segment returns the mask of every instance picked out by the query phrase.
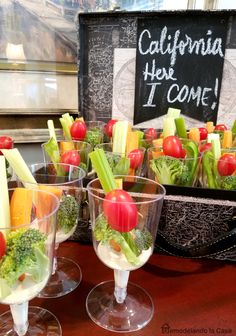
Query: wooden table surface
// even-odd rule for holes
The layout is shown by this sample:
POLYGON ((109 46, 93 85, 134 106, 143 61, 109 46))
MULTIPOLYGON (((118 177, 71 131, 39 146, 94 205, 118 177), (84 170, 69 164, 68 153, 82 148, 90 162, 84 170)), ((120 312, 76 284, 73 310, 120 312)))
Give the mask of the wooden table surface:
MULTIPOLYGON (((142 330, 131 333, 123 333, 123 335, 150 336, 173 335, 192 335, 196 336, 207 335, 219 335, 236 336, 236 264, 210 260, 190 260, 157 254, 153 254, 148 263, 138 270, 131 272, 130 280, 146 289, 153 298, 155 306, 155 313, 150 323, 142 330)), ((83 279, 80 285, 71 293, 63 297, 55 299, 41 299, 37 298, 31 301, 29 305, 36 305, 44 307, 54 313, 59 318, 64 336, 102 336, 108 335, 112 333, 99 327, 88 317, 85 306, 86 297, 90 290, 100 282, 113 279, 113 272, 101 263, 95 254, 92 245, 82 245, 76 242, 65 242, 59 246, 59 255, 70 257, 80 265, 83 275, 83 279)), ((0 313, 8 309, 8 306, 0 305, 0 313)))

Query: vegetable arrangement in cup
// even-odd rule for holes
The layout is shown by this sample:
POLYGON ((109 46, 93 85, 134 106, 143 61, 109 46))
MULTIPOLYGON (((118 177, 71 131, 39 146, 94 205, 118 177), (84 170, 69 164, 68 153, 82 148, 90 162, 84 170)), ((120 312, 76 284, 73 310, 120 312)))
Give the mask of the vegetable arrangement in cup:
POLYGON ((224 150, 221 148, 219 139, 212 140, 212 149, 204 152, 202 160, 202 183, 203 187, 214 189, 236 190, 236 149, 232 149, 224 150))
POLYGON ((114 175, 134 175, 139 176, 142 172, 144 162, 145 150, 144 148, 137 148, 132 150, 125 156, 120 153, 114 152, 113 151, 113 144, 111 143, 104 143, 96 146, 95 148, 102 148, 104 151, 107 159, 114 175))
MULTIPOLYGON (((28 307, 28 301, 37 296, 45 287, 51 274, 54 247, 55 243, 56 221, 56 215, 59 205, 59 201, 57 197, 45 190, 18 188, 8 190, 5 169, 5 159, 1 155, 0 160, 0 303, 5 304, 9 304, 11 308, 11 312, 4 313, 0 318, 1 333, 5 335, 15 334, 22 335, 28 334, 33 335, 37 334, 40 329, 40 334, 44 335, 44 330, 48 330, 53 326, 56 335, 61 335, 61 330, 60 325, 55 316, 48 311, 38 307, 28 307), (47 199, 47 203, 42 202, 43 198, 47 199)), ((7 152, 9 150, 4 150, 3 153, 7 152)))
POLYGON ((128 284, 129 272, 144 265, 152 254, 165 191, 164 187, 152 180, 143 177, 133 176, 114 176, 103 149, 96 148, 90 155, 93 167, 97 174, 98 178, 91 181, 87 186, 92 227, 93 245, 98 258, 107 266, 114 271, 114 281, 100 284, 91 290, 86 301, 87 312, 94 322, 106 329, 114 331, 132 331, 140 329, 149 322, 153 314, 153 308, 152 301, 146 292, 133 284, 128 284))
MULTIPOLYGON (((60 243, 68 239, 76 230, 79 217, 80 207, 80 203, 82 198, 83 180, 85 173, 82 169, 76 166, 60 163, 56 164, 50 163, 37 163, 27 166, 24 161, 17 148, 3 152, 14 170, 17 177, 17 182, 19 186, 24 186, 27 188, 31 188, 48 191, 54 194, 59 199, 60 205, 57 214, 56 239, 55 252, 59 246, 60 243), (59 170, 60 174, 56 174, 59 170)), ((55 253, 53 273, 47 285, 40 294, 40 297, 57 297, 62 296, 72 291, 79 285, 82 276, 79 266, 72 260, 65 258, 57 258, 55 253)), ((41 197, 40 201, 45 207, 49 206, 47 197, 41 197)))
POLYGON ((86 121, 85 122, 83 118, 76 118, 74 121, 74 118, 67 113, 64 113, 60 119, 59 119, 62 126, 63 131, 65 139, 70 141, 73 140, 88 142, 92 147, 93 148, 98 144, 103 142, 103 138, 104 130, 105 123, 101 121, 86 121))
POLYGON ((198 147, 195 142, 187 139, 180 139, 175 136, 169 136, 163 139, 162 147, 153 147, 148 149, 148 163, 149 167, 148 172, 150 178, 155 178, 156 181, 162 184, 174 185, 181 186, 194 186, 198 181, 198 174, 199 170, 200 158, 198 147))

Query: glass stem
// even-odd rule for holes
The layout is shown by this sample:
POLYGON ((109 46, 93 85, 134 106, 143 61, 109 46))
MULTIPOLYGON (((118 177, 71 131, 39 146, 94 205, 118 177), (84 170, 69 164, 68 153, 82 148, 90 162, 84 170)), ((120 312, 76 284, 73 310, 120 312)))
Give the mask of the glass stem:
POLYGON ((128 271, 114 270, 115 288, 114 293, 117 303, 122 303, 125 301, 127 294, 127 286, 130 272, 128 271))
POLYGON ((54 254, 53 261, 52 271, 52 275, 54 275, 57 269, 57 252, 59 245, 60 244, 55 244, 54 254))
POLYGON ((18 304, 14 304, 10 305, 10 308, 14 324, 14 331, 20 336, 24 336, 26 333, 28 329, 28 302, 23 302, 25 303, 18 304))

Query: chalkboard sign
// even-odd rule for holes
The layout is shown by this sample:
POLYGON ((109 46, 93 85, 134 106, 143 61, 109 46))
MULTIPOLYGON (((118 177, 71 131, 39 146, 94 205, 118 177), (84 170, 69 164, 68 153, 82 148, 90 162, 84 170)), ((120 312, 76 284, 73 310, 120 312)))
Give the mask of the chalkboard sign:
POLYGON ((78 62, 79 68, 79 112, 88 120, 94 120, 125 119, 141 128, 153 127, 158 128, 163 128, 163 116, 167 111, 169 107, 179 108, 185 118, 187 127, 198 127, 203 121, 210 120, 219 123, 224 123, 230 127, 234 123, 236 112, 236 92, 235 88, 236 76, 236 11, 198 11, 119 12, 81 13, 79 17, 79 29, 80 49, 78 62), (148 74, 144 76, 147 62, 147 72, 154 72, 154 76, 148 74), (139 42, 144 53, 139 53, 139 42), (147 52, 152 42, 151 48, 153 54, 147 52), (142 106, 148 103, 155 106, 142 106), (150 98, 151 88, 154 94, 150 98), (177 44, 172 52, 174 42, 177 44))
POLYGON ((156 15, 155 18, 143 17, 138 19, 137 38, 136 65, 135 100, 134 124, 136 124, 159 117, 165 114, 169 107, 179 108, 182 114, 201 122, 210 120, 216 123, 224 61, 227 32, 229 15, 227 13, 221 14, 214 14, 192 15, 186 12, 185 14, 175 15, 171 14, 167 15, 156 15))

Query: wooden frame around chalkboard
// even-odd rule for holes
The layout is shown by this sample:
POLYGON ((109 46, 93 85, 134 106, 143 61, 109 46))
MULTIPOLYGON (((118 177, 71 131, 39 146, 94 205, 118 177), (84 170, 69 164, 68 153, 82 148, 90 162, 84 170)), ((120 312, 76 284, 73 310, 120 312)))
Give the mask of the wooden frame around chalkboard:
MULTIPOLYGON (((216 15, 220 14, 229 15, 229 25, 226 48, 233 52, 233 56, 236 59, 235 53, 236 49, 236 10, 210 11, 191 11, 135 12, 88 13, 81 13, 79 16, 79 36, 81 47, 80 46, 79 86, 79 105, 80 113, 87 119, 97 119, 105 121, 112 117, 113 81, 113 53, 115 48, 136 48, 137 19, 147 17, 154 18, 158 16, 173 15, 185 15, 187 14, 196 16, 203 15, 216 15), (114 29, 111 34, 111 27, 114 29), (101 35, 99 41, 99 33, 101 35)), ((223 74, 224 79, 221 90, 221 94, 224 90, 224 98, 220 97, 219 111, 221 111, 219 121, 228 123, 229 118, 225 111, 231 111, 230 119, 232 119, 236 112, 236 95, 233 91, 236 79, 236 65, 227 59, 224 63, 225 68, 223 74)))

